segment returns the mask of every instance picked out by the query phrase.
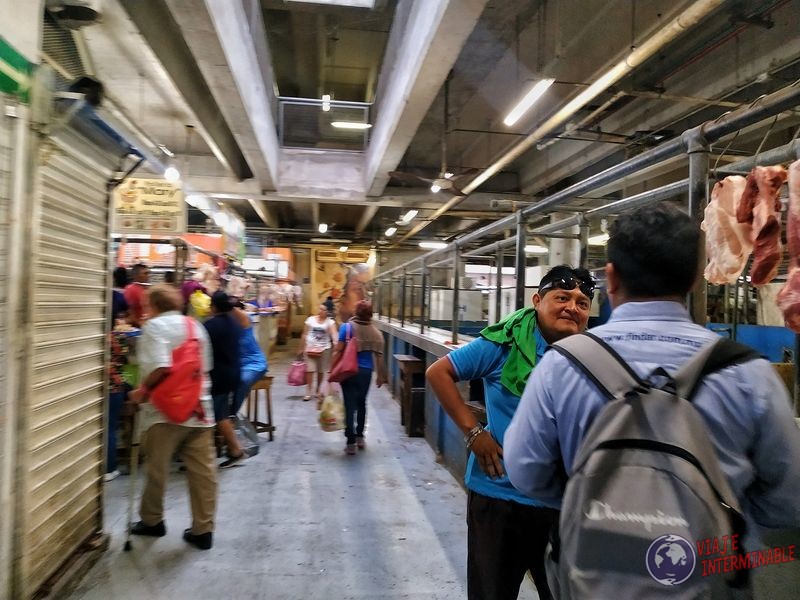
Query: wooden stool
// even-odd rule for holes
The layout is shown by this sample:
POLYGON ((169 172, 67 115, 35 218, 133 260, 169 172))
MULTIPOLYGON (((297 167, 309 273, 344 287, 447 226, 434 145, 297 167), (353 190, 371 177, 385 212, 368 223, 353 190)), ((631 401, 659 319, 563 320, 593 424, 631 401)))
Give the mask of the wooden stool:
POLYGON ((400 391, 401 425, 405 426, 407 434, 411 436, 424 436, 424 391, 421 403, 417 397, 416 402, 412 402, 412 389, 414 385, 414 376, 425 373, 425 363, 414 355, 394 354, 394 359, 398 362, 400 377, 400 391))
POLYGON ((247 403, 247 417, 254 425, 258 433, 264 432, 268 432, 269 436, 269 441, 273 441, 273 433, 275 428, 272 422, 271 393, 271 388, 273 376, 269 375, 265 375, 251 387, 247 403), (266 400, 266 422, 259 421, 259 409, 258 396, 259 390, 265 390, 266 400))

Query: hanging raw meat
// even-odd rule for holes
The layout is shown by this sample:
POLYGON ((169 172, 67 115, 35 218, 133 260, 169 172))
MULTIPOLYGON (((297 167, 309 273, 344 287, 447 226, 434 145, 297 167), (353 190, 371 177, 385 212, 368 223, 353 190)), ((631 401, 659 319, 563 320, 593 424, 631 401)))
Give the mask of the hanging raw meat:
POLYGON ((779 192, 787 177, 786 169, 780 166, 771 167, 755 167, 748 176, 744 192, 737 208, 737 220, 741 223, 752 223, 753 261, 750 271, 751 284, 757 286, 763 285, 769 282, 776 276, 782 255, 779 192))
POLYGON ((789 201, 787 215, 787 240, 790 266, 800 266, 800 160, 790 165, 788 175, 789 201))
POLYGON ((711 199, 705 210, 704 219, 700 227, 706 232, 706 251, 708 262, 704 274, 707 281, 717 284, 734 283, 740 275, 752 250, 751 232, 752 228, 750 223, 740 223, 737 219, 737 210, 746 185, 746 179, 741 176, 729 176, 715 185, 711 194, 711 199))
POLYGON ((787 214, 787 239, 789 254, 789 271, 786 284, 782 287, 777 296, 777 304, 783 314, 786 326, 795 332, 800 333, 800 161, 796 161, 790 166, 788 175, 789 193, 789 202, 787 214))

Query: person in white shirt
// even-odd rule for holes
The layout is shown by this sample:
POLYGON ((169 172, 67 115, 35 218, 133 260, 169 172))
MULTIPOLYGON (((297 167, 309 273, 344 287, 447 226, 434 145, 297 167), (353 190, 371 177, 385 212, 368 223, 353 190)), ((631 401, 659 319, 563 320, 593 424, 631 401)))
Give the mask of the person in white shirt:
POLYGON ((181 424, 172 423, 148 401, 149 390, 157 386, 167 375, 172 364, 172 352, 186 341, 188 318, 181 314, 182 301, 180 292, 169 284, 159 284, 150 289, 148 296, 151 317, 146 322, 136 346, 142 385, 130 395, 131 402, 143 404, 140 419, 140 431, 145 432, 144 448, 147 459, 147 478, 140 505, 140 521, 133 525, 130 533, 161 538, 166 534, 164 519, 164 494, 172 456, 178 453, 186 468, 192 513, 192 527, 184 531, 183 540, 200 549, 211 549, 212 543, 217 493, 217 478, 213 434, 215 422, 210 387, 209 372, 212 368, 213 358, 210 341, 204 327, 195 321, 194 331, 201 344, 201 356, 204 372, 200 402, 200 410, 181 424))
POLYGON ((332 345, 332 340, 336 339, 338 335, 335 322, 328 315, 328 310, 325 304, 320 304, 316 315, 310 317, 305 321, 305 325, 301 340, 301 344, 298 354, 298 359, 306 361, 307 368, 306 375, 306 394, 303 401, 310 400, 313 392, 317 399, 319 405, 321 401, 320 391, 325 375, 329 369, 332 345), (315 392, 313 386, 314 373, 318 374, 315 392))

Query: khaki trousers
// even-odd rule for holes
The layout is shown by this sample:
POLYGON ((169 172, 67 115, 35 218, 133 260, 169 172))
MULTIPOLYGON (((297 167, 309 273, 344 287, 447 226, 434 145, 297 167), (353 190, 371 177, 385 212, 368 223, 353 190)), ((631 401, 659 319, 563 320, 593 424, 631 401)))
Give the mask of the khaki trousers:
POLYGON ((192 514, 193 518, 191 532, 198 535, 213 531, 217 491, 217 471, 213 443, 213 428, 190 427, 168 423, 155 423, 147 430, 144 448, 146 453, 147 479, 141 500, 140 515, 143 523, 150 526, 158 524, 164 519, 164 500, 165 488, 173 455, 178 452, 186 468, 192 514))

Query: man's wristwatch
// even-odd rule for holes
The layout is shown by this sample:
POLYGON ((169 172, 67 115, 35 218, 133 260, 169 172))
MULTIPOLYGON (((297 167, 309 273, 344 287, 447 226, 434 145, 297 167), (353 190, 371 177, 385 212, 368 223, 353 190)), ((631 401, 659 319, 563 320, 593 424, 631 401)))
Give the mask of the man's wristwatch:
POLYGON ((485 430, 482 424, 478 423, 478 424, 467 432, 464 437, 467 449, 470 449, 474 442, 480 434, 484 432, 485 430))

